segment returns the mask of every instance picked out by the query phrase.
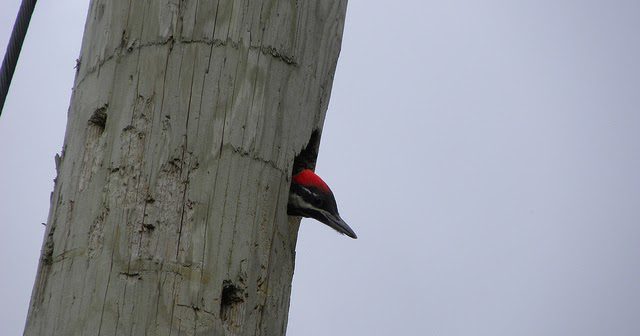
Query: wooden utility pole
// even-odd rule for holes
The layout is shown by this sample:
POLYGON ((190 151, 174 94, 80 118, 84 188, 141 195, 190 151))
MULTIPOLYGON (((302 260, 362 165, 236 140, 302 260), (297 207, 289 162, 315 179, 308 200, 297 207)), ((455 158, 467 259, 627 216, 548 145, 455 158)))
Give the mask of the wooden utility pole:
POLYGON ((288 187, 294 158, 307 144, 314 130, 321 130, 328 103, 343 30, 346 0, 253 0, 91 0, 68 119, 63 151, 56 161, 58 171, 42 251, 24 335, 285 335, 298 224, 286 214, 288 187))

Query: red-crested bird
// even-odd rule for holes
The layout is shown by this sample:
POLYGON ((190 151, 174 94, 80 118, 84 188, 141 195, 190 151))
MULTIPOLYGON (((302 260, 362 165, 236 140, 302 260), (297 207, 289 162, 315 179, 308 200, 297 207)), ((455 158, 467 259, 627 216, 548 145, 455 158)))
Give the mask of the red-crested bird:
POLYGON ((334 196, 327 184, 317 175, 311 169, 303 169, 292 177, 287 209, 289 215, 313 218, 329 226, 337 231, 350 237, 356 239, 357 237, 355 233, 342 219, 339 214, 334 196))

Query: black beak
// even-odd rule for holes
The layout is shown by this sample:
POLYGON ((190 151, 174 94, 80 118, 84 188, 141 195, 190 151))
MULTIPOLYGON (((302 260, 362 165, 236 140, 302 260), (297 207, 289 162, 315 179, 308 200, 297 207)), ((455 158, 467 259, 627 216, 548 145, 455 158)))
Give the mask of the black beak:
POLYGON ((325 214, 326 221, 323 222, 337 231, 350 237, 350 238, 357 239, 357 236, 353 230, 347 225, 345 221, 341 219, 339 215, 334 216, 330 214, 325 214))

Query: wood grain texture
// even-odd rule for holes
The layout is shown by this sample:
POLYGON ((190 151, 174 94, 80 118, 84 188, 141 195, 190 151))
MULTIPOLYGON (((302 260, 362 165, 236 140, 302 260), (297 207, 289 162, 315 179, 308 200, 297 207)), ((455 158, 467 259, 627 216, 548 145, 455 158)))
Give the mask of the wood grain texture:
POLYGON ((322 128, 340 47, 347 0, 234 1, 196 0, 93 0, 90 5, 77 73, 40 262, 24 335, 285 335, 298 226, 298 222, 285 214, 289 182, 294 156, 305 146, 313 130, 322 128))

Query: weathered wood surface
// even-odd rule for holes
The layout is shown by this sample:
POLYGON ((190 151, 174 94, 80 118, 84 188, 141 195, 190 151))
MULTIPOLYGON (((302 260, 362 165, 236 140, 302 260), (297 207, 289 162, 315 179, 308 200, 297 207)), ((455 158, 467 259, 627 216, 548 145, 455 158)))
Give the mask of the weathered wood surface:
POLYGON ((284 335, 286 327, 298 225, 285 214, 293 156, 305 145, 314 129, 322 129, 341 41, 347 0, 234 1, 192 0, 93 0, 90 6, 65 137, 42 252, 24 334, 28 335, 284 335))

